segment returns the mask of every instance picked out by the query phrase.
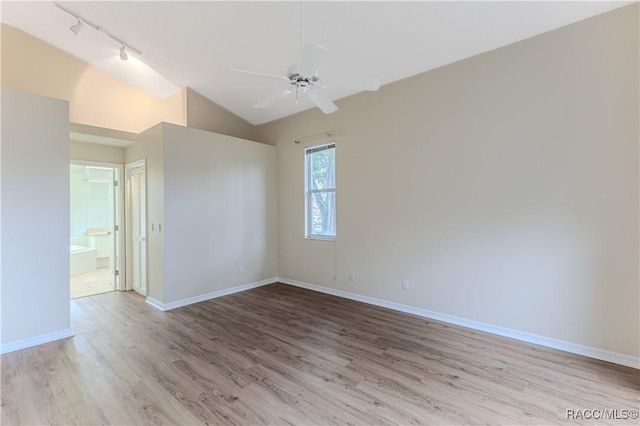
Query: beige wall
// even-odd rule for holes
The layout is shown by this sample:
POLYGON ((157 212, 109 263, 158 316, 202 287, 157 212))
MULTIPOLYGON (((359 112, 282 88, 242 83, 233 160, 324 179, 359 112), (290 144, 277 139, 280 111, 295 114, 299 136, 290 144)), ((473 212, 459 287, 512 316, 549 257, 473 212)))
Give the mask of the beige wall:
POLYGON ((165 124, 164 129, 164 197, 165 302, 172 302, 237 286, 277 277, 277 231, 276 148, 272 146, 200 130, 165 124), (244 265, 245 273, 239 274, 239 265, 244 265))
POLYGON ((147 225, 147 296, 164 303, 165 296, 164 275, 164 234, 161 230, 164 223, 164 151, 163 147, 164 133, 164 124, 161 123, 139 134, 138 142, 126 148, 125 153, 125 162, 129 163, 144 159, 146 168, 147 225), (151 231, 151 224, 155 225, 151 231), (158 224, 163 225, 158 228, 158 224))
POLYGON ((250 140, 259 140, 259 135, 255 126, 230 112, 201 95, 189 87, 186 91, 187 117, 187 127, 194 128, 250 140))
POLYGON ((183 91, 165 100, 158 99, 57 48, 50 45, 16 28, 1 24, 2 86, 69 101, 69 120, 72 122, 138 133, 162 121, 186 125, 186 95, 183 91))
MULTIPOLYGON (((71 121, 137 133, 163 120, 277 144, 277 208, 266 204, 267 235, 260 235, 257 244, 271 251, 244 260, 240 254, 252 240, 251 232, 232 241, 240 245, 228 256, 229 271, 217 270, 231 285, 277 272, 281 276, 633 356, 639 356, 639 292, 638 77, 638 5, 632 6, 387 86, 376 93, 365 93, 339 101, 340 111, 329 116, 313 110, 253 129, 189 89, 163 103, 67 54, 12 27, 2 25, 2 86, 69 100, 71 121), (336 243, 303 239, 303 147, 293 143, 293 139, 337 128, 344 129, 335 139, 338 147, 338 237, 336 243), (256 265, 246 277, 236 275, 238 261, 256 265), (410 279, 411 290, 400 290, 401 279, 410 279), (356 272, 356 281, 347 280, 349 270, 356 272), (278 265, 273 264, 276 243, 278 265)), ((188 163, 193 162, 206 181, 198 186, 214 191, 215 172, 207 174, 192 148, 206 138, 193 129, 174 130, 167 146, 177 158, 170 163, 172 224, 179 223, 181 201, 200 206, 201 200, 189 192, 182 176, 191 173, 188 163), (186 137, 185 146, 176 140, 186 137)), ((139 143, 125 151, 125 161, 147 158, 149 189, 149 223, 164 223, 164 131, 178 126, 158 125, 141 134, 139 143)), ((164 291, 164 235, 149 233, 150 295, 162 302, 219 289, 218 283, 204 281, 204 262, 200 257, 193 287, 164 291)), ((186 248, 189 233, 199 233, 204 228, 187 223, 186 232, 171 229, 178 247, 186 248)), ((232 183, 261 187, 257 179, 232 171, 232 183)), ((209 237, 197 242, 215 241, 214 225, 200 216, 194 224, 205 224, 209 237)), ((255 227, 248 217, 237 217, 238 229, 255 227)), ((175 271, 184 271, 185 261, 178 252, 175 271)), ((275 168, 269 165, 263 177, 268 182, 275 168)), ((262 188, 274 199, 273 185, 262 188)))
POLYGON ((165 100, 158 99, 61 50, 9 25, 1 24, 2 54, 2 86, 70 101, 70 122, 130 132, 138 133, 161 122, 177 124, 251 140, 260 139, 255 126, 209 100, 191 89, 186 89, 165 100))
POLYGON ((2 92, 1 171, 2 234, 1 279, 1 334, 2 352, 70 336, 69 285, 69 228, 70 206, 69 195, 68 106, 67 102, 3 88, 2 92))
POLYGON ((119 164, 124 164, 125 160, 125 148, 99 144, 78 142, 71 140, 69 146, 70 159, 75 160, 90 161, 119 164))
POLYGON ((264 141, 277 144, 278 166, 279 276, 632 356, 639 356, 639 208, 638 5, 634 5, 386 86, 376 93, 361 94, 338 101, 339 111, 327 116, 315 109, 259 127, 264 141), (304 240, 303 145, 295 145, 294 139, 338 128, 344 131, 334 138, 337 144, 337 242, 304 240), (401 290, 401 279, 410 279, 410 291, 401 290), (355 271, 357 280, 348 281, 348 271, 355 271))
POLYGON ((138 142, 126 149, 126 163, 145 158, 147 170, 147 200, 148 295, 157 301, 164 304, 274 277, 277 275, 277 229, 276 150, 273 146, 190 128, 162 123, 140 134, 138 142), (245 274, 238 274, 239 265, 245 265, 245 274), (152 230, 151 223, 162 224, 162 232, 157 226, 152 230))

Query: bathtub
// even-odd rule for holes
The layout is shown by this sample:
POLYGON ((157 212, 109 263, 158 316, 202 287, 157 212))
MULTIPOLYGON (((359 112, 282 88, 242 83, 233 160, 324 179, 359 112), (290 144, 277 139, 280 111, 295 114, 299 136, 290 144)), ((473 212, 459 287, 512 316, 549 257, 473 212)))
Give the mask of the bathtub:
POLYGON ((71 276, 75 276, 81 274, 97 270, 97 260, 96 249, 77 245, 70 245, 70 270, 71 276))

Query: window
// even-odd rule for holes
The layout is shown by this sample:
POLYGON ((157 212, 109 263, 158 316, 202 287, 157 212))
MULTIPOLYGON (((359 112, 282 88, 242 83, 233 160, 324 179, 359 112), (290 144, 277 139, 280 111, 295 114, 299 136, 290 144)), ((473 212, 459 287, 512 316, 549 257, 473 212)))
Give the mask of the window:
POLYGON ((305 188, 306 238, 335 240, 336 232, 335 165, 335 143, 316 146, 305 148, 305 188))

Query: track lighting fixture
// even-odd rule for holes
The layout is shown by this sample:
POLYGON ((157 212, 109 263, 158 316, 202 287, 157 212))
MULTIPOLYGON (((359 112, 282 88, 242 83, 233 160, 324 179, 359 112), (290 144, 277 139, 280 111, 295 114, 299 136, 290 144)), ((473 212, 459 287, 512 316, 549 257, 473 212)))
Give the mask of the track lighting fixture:
POLYGON ((71 26, 70 29, 71 31, 77 35, 78 35, 84 25, 82 21, 79 18, 77 22, 77 23, 71 26))
POLYGON ((75 12, 56 2, 55 5, 60 9, 77 19, 77 23, 71 26, 69 30, 73 31, 77 36, 85 24, 108 37, 120 45, 119 52, 120 59, 124 61, 128 60, 128 55, 127 51, 136 53, 137 55, 141 55, 140 51, 113 34, 103 27, 92 22, 81 16, 75 12))

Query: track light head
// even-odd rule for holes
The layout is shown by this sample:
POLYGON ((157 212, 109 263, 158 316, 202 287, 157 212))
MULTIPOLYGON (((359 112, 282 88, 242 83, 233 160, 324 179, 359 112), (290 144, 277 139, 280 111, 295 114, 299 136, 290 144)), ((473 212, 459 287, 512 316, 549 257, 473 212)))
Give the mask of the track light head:
POLYGON ((79 18, 77 22, 77 23, 71 26, 70 29, 71 31, 77 35, 79 34, 84 25, 82 21, 79 18))
POLYGON ((77 20, 77 23, 68 28, 77 35, 78 35, 84 26, 86 25, 121 45, 119 52, 120 59, 124 61, 128 60, 128 55, 125 49, 128 49, 138 55, 143 54, 139 50, 127 43, 123 40, 110 32, 103 27, 89 20, 75 12, 56 2, 54 2, 55 6, 70 15, 77 20))

